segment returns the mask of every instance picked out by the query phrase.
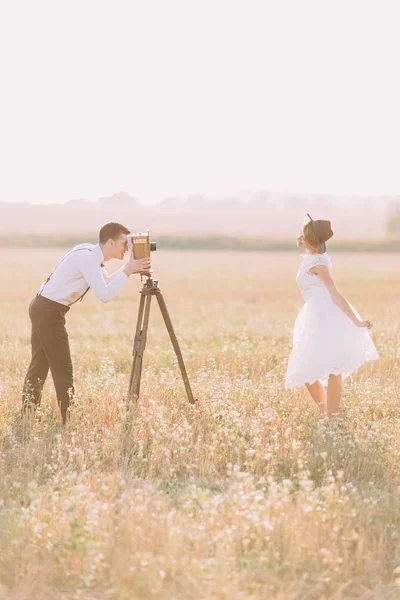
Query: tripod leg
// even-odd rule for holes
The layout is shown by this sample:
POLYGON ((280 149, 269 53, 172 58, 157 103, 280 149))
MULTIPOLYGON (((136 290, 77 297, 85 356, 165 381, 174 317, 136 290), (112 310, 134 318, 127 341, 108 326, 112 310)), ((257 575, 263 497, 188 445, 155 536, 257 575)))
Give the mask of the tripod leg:
POLYGON ((133 356, 133 360, 131 370, 128 390, 130 390, 132 385, 133 377, 136 367, 138 352, 141 340, 141 335, 143 319, 144 308, 145 302, 145 294, 141 293, 140 301, 137 320, 136 327, 135 337, 132 354, 133 356))
POLYGON ((161 291, 158 291, 156 294, 157 300, 167 329, 178 361, 181 373, 185 387, 188 399, 191 404, 195 403, 187 373, 179 345, 166 304, 161 291))
POLYGON ((145 295, 143 294, 141 298, 135 342, 133 363, 130 380, 128 396, 128 401, 137 400, 139 396, 144 351, 146 346, 149 319, 151 303, 151 294, 145 295), (145 303, 143 325, 139 319, 143 313, 143 306, 145 303))

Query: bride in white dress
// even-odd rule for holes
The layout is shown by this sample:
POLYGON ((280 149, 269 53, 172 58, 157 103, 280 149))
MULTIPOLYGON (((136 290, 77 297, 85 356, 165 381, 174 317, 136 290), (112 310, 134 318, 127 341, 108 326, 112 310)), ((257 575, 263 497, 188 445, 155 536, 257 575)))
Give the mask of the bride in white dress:
POLYGON ((296 278, 305 302, 296 320, 293 333, 293 349, 289 359, 286 377, 286 389, 305 386, 323 414, 330 416, 339 410, 342 392, 342 376, 352 373, 367 361, 380 358, 368 331, 373 327, 371 321, 363 320, 336 287, 331 275, 331 262, 326 250, 325 242, 333 236, 330 221, 314 220, 308 215, 309 219, 298 238, 297 246, 306 249, 296 278))

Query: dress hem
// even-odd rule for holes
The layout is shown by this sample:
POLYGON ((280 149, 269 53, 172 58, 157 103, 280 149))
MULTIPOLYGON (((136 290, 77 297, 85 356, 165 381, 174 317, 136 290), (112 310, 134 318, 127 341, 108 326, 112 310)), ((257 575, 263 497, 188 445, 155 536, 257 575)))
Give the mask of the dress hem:
POLYGON ((322 380, 327 380, 330 375, 339 375, 348 376, 354 373, 362 366, 367 362, 374 361, 379 359, 379 354, 370 358, 363 359, 358 365, 353 367, 349 370, 341 369, 334 369, 328 372, 324 372, 315 377, 311 378, 311 380, 307 380, 300 382, 289 380, 289 383, 285 382, 285 389, 293 389, 304 386, 306 383, 310 385, 322 380))

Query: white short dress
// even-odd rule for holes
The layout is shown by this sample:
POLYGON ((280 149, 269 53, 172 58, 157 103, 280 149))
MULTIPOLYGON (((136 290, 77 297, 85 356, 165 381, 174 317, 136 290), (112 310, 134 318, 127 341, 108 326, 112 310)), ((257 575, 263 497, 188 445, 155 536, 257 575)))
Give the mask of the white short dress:
MULTIPOLYGON (((320 265, 326 265, 330 270, 332 265, 327 253, 321 254, 305 254, 302 258, 302 263, 296 279, 305 302, 296 320, 293 333, 293 348, 289 359, 285 384, 286 389, 299 387, 307 383, 311 384, 319 380, 325 385, 330 374, 339 375, 350 375, 368 360, 377 360, 379 356, 367 328, 358 328, 333 301, 327 288, 317 275, 310 273, 311 268, 320 265)), ((357 317, 361 318, 353 307, 352 308, 357 317)))

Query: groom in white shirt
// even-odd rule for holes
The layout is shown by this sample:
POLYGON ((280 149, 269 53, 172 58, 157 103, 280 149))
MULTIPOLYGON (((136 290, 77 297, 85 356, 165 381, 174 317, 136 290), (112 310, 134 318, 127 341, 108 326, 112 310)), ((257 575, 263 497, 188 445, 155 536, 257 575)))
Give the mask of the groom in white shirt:
POLYGON ((42 284, 38 293, 29 305, 29 313, 32 325, 31 343, 32 349, 32 359, 25 379, 23 391, 23 410, 40 405, 43 386, 50 368, 55 387, 63 424, 67 421, 68 408, 74 393, 73 380, 73 371, 67 332, 65 326, 65 315, 69 310, 71 305, 82 299, 90 288, 102 302, 108 302, 121 291, 131 274, 148 272, 151 266, 150 259, 135 260, 131 256, 128 263, 112 275, 108 275, 103 263, 114 258, 122 260, 128 248, 127 235, 131 232, 120 223, 108 223, 99 230, 99 244, 82 244, 75 247, 63 257, 47 280, 42 284))

